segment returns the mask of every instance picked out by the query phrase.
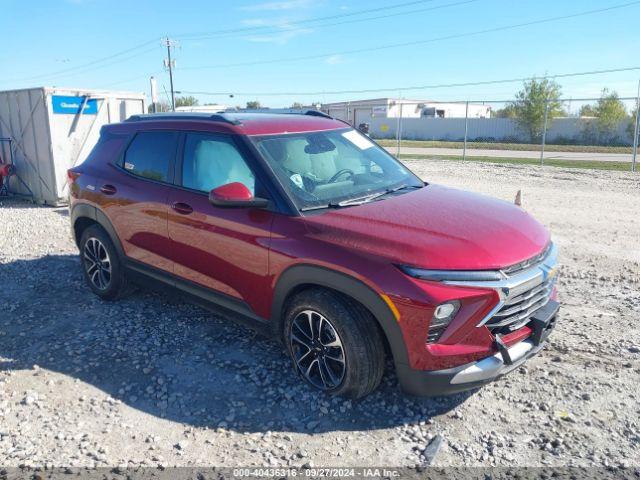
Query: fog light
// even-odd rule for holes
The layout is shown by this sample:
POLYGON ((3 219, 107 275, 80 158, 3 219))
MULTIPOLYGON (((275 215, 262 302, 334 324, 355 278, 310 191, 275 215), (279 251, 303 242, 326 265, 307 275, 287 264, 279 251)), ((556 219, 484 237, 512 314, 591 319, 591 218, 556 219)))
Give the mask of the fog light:
POLYGON ((457 313, 460 307, 460 302, 456 300, 443 303, 437 306, 434 312, 429 329, 427 342, 432 343, 436 342, 453 319, 457 313))
POLYGON ((450 318, 457 309, 457 304, 451 302, 441 304, 437 307, 434 313, 434 318, 441 320, 450 318))

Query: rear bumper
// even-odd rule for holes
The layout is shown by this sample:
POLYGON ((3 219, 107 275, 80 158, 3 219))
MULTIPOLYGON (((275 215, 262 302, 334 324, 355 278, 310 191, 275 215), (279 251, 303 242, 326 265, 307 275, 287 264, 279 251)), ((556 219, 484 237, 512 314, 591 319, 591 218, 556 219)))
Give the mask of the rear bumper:
POLYGON ((557 301, 551 301, 533 315, 531 324, 534 331, 531 337, 506 348, 501 345, 497 345, 498 353, 478 361, 452 368, 434 371, 415 370, 405 365, 397 365, 397 371, 398 377, 402 388, 405 393, 418 396, 435 396, 451 394, 480 387, 517 368, 541 351, 544 346, 549 335, 555 326, 559 305, 557 301))

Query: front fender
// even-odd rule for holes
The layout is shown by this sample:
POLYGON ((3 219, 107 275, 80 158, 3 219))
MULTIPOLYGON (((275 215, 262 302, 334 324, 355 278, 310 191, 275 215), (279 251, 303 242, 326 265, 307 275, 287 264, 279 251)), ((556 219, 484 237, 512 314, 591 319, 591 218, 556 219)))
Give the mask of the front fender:
POLYGON ((383 331, 389 343, 395 364, 408 365, 408 356, 400 327, 393 313, 381 296, 370 287, 361 281, 349 275, 321 266, 305 264, 292 266, 282 272, 276 283, 271 310, 271 322, 274 328, 273 335, 281 339, 283 320, 283 313, 288 295, 296 288, 303 285, 314 285, 329 288, 347 295, 360 303, 371 312, 383 331))

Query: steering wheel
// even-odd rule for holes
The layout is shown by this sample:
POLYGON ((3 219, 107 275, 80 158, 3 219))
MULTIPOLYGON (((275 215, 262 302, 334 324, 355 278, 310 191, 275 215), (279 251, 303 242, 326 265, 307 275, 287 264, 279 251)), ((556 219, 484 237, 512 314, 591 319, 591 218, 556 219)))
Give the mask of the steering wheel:
POLYGON ((328 181, 327 179, 327 183, 333 183, 337 181, 341 176, 348 173, 352 179, 355 175, 355 173, 350 169, 345 168, 340 170, 333 175, 328 181))

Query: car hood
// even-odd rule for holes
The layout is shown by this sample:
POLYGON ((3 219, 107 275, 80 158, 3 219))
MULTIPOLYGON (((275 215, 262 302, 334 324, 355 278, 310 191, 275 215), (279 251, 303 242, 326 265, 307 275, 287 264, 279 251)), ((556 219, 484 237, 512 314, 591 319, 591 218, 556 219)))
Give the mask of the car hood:
POLYGON ((511 203, 469 192, 431 184, 416 191, 361 205, 340 209, 306 217, 309 233, 314 238, 352 249, 360 253, 386 257, 395 263, 434 269, 498 269, 529 259, 542 251, 549 241, 549 232, 527 212, 511 203))

